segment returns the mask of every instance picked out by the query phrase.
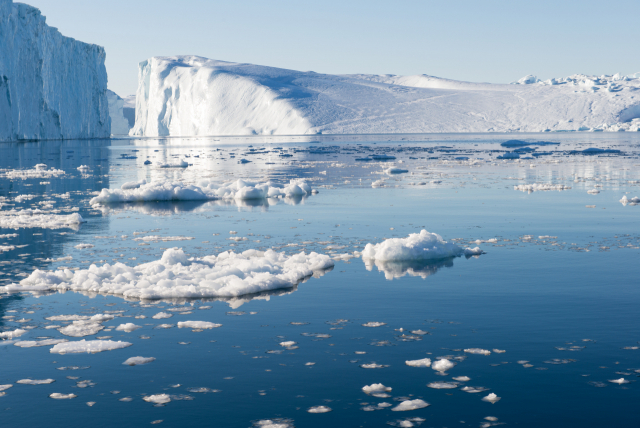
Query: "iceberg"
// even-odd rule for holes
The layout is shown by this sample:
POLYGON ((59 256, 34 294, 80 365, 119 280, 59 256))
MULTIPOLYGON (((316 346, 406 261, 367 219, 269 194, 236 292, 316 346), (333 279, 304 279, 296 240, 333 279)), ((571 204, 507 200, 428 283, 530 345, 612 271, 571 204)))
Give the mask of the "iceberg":
POLYGON ((129 121, 124 114, 124 100, 113 91, 107 90, 107 95, 109 111, 109 115, 111 120, 111 135, 128 135, 130 128, 129 121))
POLYGON ((514 85, 461 82, 424 75, 408 76, 380 75, 333 75, 222 61, 195 56, 151 57, 139 64, 135 125, 129 135, 150 137, 167 136, 347 134, 473 132, 530 132, 596 130, 607 124, 602 130, 617 130, 619 122, 632 128, 640 125, 632 120, 640 117, 640 105, 633 94, 640 83, 640 77, 631 76, 616 82, 616 93, 608 91, 614 78, 594 78, 578 75, 553 80, 554 84, 546 84, 531 75, 514 85), (586 82, 595 82, 591 87, 586 82))
POLYGON ((108 138, 110 134, 110 121, 107 97, 107 78, 104 47, 85 43, 64 36, 55 28, 48 26, 39 9, 9 0, 0 0, 0 94, 0 141, 12 141, 28 139, 53 139, 108 138))

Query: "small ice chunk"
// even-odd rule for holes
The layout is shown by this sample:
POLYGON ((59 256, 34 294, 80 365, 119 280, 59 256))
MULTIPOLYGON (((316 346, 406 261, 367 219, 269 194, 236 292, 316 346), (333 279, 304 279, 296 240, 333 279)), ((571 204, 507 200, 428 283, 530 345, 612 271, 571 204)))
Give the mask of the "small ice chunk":
POLYGON ((120 341, 102 340, 88 340, 90 341, 84 340, 61 343, 58 343, 50 349, 50 353, 66 354, 77 353, 95 353, 125 348, 131 346, 132 343, 120 341))
POLYGON ((198 321, 185 321, 183 322, 178 322, 177 326, 180 328, 204 329, 220 328, 223 324, 212 323, 214 322, 198 321))
POLYGON ((431 365, 431 361, 428 357, 423 359, 413 360, 409 360, 405 361, 405 364, 412 367, 430 367, 431 365))
POLYGON ((142 326, 136 325, 132 323, 125 323, 118 326, 117 326, 116 330, 119 331, 131 332, 136 330, 140 328, 142 328, 142 326))
POLYGON ((4 391, 12 387, 14 385, 10 384, 0 384, 0 392, 3 391, 4 391))
POLYGON ((290 348, 296 345, 297 343, 294 341, 282 341, 284 342, 280 342, 279 345, 286 348, 290 348))
POLYGON ((454 389, 458 387, 458 383, 456 382, 432 382, 428 384, 427 383, 427 387, 434 389, 454 389))
POLYGON ((16 338, 21 336, 27 332, 27 330, 22 329, 18 328, 18 329, 11 331, 0 332, 0 339, 6 339, 8 340, 16 338))
POLYGON ((105 328, 100 323, 96 323, 88 321, 73 321, 73 323, 68 325, 64 327, 59 328, 58 331, 64 335, 72 337, 83 337, 97 334, 99 332, 105 328))
POLYGON ((378 327, 386 325, 386 323, 382 322, 375 322, 371 321, 373 322, 368 322, 364 324, 361 324, 365 327, 378 327))
POLYGON ((153 319, 164 319, 172 317, 173 315, 166 312, 160 312, 152 316, 153 319))
POLYGON ((369 395, 382 394, 383 394, 392 390, 392 388, 386 386, 381 383, 376 383, 378 384, 374 384, 363 386, 362 391, 369 395))
POLYGON ((454 377, 451 379, 461 382, 466 382, 471 380, 472 379, 467 376, 456 376, 458 377, 454 377))
POLYGON ((398 405, 390 410, 394 411, 409 411, 424 408, 430 405, 430 404, 420 399, 415 399, 413 400, 407 400, 403 401, 398 405))
POLYGON ((490 394, 482 398, 483 401, 489 402, 493 404, 497 402, 502 398, 500 397, 499 397, 494 393, 490 393, 490 394))
POLYGON ((332 409, 326 406, 324 406, 320 405, 322 406, 317 406, 311 407, 308 409, 307 410, 308 413, 325 413, 330 412, 333 410, 332 409))
POLYGON ((149 363, 153 361, 157 358, 151 357, 144 357, 138 356, 136 357, 131 357, 122 363, 124 365, 134 366, 137 365, 141 365, 149 363))
POLYGON ((466 386, 461 389, 461 390, 468 393, 477 393, 485 391, 489 389, 482 387, 476 387, 466 386))
POLYGON ((22 379, 15 382, 19 384, 34 385, 50 384, 56 381, 53 379, 22 379))
POLYGON ((465 354, 466 353, 482 355, 489 355, 492 353, 489 351, 484 349, 478 348, 467 348, 469 349, 464 349, 465 354))
POLYGON ((455 363, 454 363, 447 359, 440 359, 437 361, 432 363, 432 369, 437 371, 440 372, 445 372, 455 366, 455 363))
POLYGON ((618 379, 610 380, 609 381, 609 382, 619 384, 625 384, 629 383, 629 381, 623 378, 618 379))
POLYGON ((387 239, 381 243, 375 244, 368 243, 362 253, 362 259, 374 259, 380 261, 421 261, 443 259, 462 255, 465 251, 455 243, 444 241, 440 235, 423 230, 419 233, 412 233, 406 238, 393 238, 387 239))
POLYGON ((76 395, 72 393, 68 394, 57 393, 53 393, 49 395, 50 398, 55 399, 70 399, 78 397, 76 395))
POLYGON ((166 394, 154 394, 156 395, 144 396, 143 399, 144 401, 156 404, 165 404, 171 401, 170 395, 166 394))

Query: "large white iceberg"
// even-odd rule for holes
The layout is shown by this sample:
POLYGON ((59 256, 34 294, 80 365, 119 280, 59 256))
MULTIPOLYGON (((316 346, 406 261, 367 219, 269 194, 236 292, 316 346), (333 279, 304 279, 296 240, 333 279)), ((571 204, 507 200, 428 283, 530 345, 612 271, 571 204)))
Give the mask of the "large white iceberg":
POLYGON ((57 29, 47 25, 38 8, 8 0, 0 0, 0 141, 11 141, 23 139, 53 139, 102 138, 110 136, 110 122, 107 97, 107 75, 105 65, 105 52, 102 47, 81 42, 61 35, 57 29))
POLYGON ((16 284, 0 287, 0 292, 63 290, 119 295, 128 298, 149 299, 182 298, 233 297, 272 290, 292 287, 315 273, 320 274, 335 264, 329 256, 313 253, 300 253, 290 256, 270 250, 263 252, 255 250, 248 250, 241 253, 225 252, 200 258, 189 258, 181 249, 166 249, 161 259, 135 266, 130 266, 120 263, 99 265, 92 265, 87 269, 74 271, 67 269, 52 271, 35 270, 31 275, 16 284))
MULTIPOLYGON (((634 92, 640 85, 640 79, 634 76, 616 80, 612 77, 589 78, 577 76, 554 80, 555 84, 532 84, 510 85, 461 82, 424 75, 408 76, 380 75, 332 75, 221 61, 194 56, 154 57, 140 63, 136 99, 135 125, 129 134, 135 136, 169 136, 330 134, 460 132, 533 132, 565 130, 611 130, 605 124, 630 123, 640 115, 640 108, 634 92)), ((525 83, 537 81, 530 77, 525 83)))

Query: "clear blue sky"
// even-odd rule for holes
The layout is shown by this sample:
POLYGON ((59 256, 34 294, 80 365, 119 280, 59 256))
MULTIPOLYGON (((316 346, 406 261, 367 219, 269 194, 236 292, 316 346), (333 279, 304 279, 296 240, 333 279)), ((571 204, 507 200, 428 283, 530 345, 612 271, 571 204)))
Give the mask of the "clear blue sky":
POLYGON ((611 0, 607 2, 584 0, 493 1, 489 0, 391 1, 329 0, 325 1, 253 0, 241 1, 179 0, 25 0, 29 4, 41 9, 49 25, 57 27, 64 35, 106 47, 109 88, 123 96, 135 93, 137 85, 137 63, 153 56, 192 54, 222 60, 250 63, 325 73, 426 74, 466 81, 508 83, 527 74, 534 74, 543 79, 579 73, 592 74, 634 73, 640 71, 637 42, 640 38, 640 0, 611 0))

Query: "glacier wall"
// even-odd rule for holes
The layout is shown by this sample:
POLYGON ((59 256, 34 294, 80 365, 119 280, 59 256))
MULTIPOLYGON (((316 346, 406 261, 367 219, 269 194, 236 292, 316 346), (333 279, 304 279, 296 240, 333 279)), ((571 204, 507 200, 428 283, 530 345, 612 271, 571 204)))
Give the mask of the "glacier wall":
POLYGON ((411 76, 379 75, 331 75, 220 61, 194 56, 154 57, 140 63, 136 99, 135 125, 129 133, 133 136, 165 136, 338 134, 473 132, 497 132, 594 131, 639 130, 640 119, 636 119, 640 106, 636 91, 640 90, 640 76, 608 76, 592 77, 580 75, 544 82, 531 78, 514 85, 463 82, 423 75, 411 76))
POLYGON ((119 96, 114 92, 110 90, 107 90, 107 94, 109 114, 111 121, 111 135, 128 135, 131 127, 128 120, 124 115, 124 99, 119 96))
POLYGON ((27 139, 55 139, 102 138, 110 136, 110 122, 107 97, 107 75, 105 65, 105 52, 102 47, 77 41, 61 35, 57 29, 47 25, 39 9, 9 0, 0 0, 0 141, 11 141, 27 139))

